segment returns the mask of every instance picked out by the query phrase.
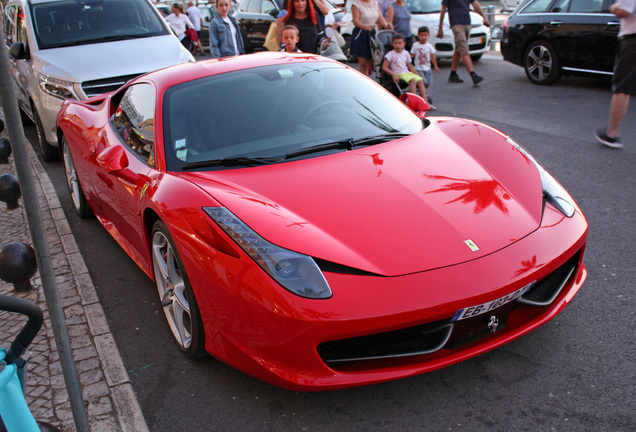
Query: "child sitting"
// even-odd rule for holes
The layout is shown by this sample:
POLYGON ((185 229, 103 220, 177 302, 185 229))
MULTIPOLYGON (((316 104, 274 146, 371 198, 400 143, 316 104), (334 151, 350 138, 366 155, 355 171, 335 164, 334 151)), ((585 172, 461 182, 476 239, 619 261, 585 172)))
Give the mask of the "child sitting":
POLYGON ((281 30, 281 41, 282 47, 281 51, 290 52, 301 52, 296 46, 299 40, 299 32, 298 28, 292 25, 284 25, 281 30))
POLYGON ((392 77, 398 86, 401 79, 408 83, 410 92, 415 93, 417 87, 421 97, 427 100, 426 88, 422 77, 418 75, 411 61, 411 57, 409 53, 405 51, 405 37, 398 33, 393 39, 392 45, 394 49, 385 56, 383 64, 383 70, 392 77))

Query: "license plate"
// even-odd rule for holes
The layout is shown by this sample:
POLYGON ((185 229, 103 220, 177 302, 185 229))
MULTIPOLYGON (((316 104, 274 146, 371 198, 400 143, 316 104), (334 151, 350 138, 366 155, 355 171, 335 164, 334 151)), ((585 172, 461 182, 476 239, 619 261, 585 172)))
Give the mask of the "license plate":
POLYGON ((472 38, 469 38, 468 43, 468 45, 473 45, 482 44, 483 42, 483 37, 476 37, 472 38))
POLYGON ((533 282, 519 289, 512 293, 506 295, 495 300, 478 305, 460 309, 455 313, 451 320, 453 322, 469 318, 483 314, 493 310, 517 299, 529 290, 533 286, 535 282, 533 282))

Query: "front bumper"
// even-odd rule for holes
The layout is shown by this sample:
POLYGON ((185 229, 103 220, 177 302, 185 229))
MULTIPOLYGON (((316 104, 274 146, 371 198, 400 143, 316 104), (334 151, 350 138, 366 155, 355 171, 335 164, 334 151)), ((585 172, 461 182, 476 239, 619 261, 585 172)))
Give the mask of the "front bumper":
POLYGON ((335 295, 329 300, 310 300, 297 297, 283 290, 241 259, 231 258, 215 268, 223 267, 224 273, 214 278, 195 272, 190 276, 204 321, 206 336, 206 349, 214 356, 260 379, 288 389, 305 391, 335 389, 375 383, 429 372, 470 358, 505 344, 537 328, 557 315, 572 299, 584 282, 587 273, 582 260, 587 238, 587 221, 578 211, 570 220, 547 204, 541 227, 526 237, 497 252, 479 259, 453 266, 399 277, 384 277, 356 274, 324 273, 335 295), (347 340, 441 322, 449 319, 460 309, 497 299, 551 274, 568 262, 576 261, 575 269, 557 296, 546 306, 537 306, 513 302, 505 316, 505 325, 492 334, 446 346, 432 353, 338 363, 328 363, 319 353, 319 345, 334 341, 347 340), (208 289, 211 285, 223 288, 208 289))

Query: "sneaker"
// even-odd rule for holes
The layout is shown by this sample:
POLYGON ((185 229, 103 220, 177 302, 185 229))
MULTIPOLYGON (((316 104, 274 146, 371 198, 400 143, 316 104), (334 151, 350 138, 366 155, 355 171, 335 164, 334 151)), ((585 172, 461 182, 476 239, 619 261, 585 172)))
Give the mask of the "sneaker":
POLYGON ((452 83, 463 83, 464 81, 455 73, 451 73, 448 79, 449 82, 452 83))
POLYGON ((482 82, 484 78, 483 77, 478 75, 475 72, 472 76, 473 85, 477 86, 480 82, 482 82))
POLYGON ((617 149, 621 149, 624 147, 619 137, 612 137, 607 134, 605 128, 601 128, 596 131, 595 136, 598 141, 605 146, 611 148, 617 149))

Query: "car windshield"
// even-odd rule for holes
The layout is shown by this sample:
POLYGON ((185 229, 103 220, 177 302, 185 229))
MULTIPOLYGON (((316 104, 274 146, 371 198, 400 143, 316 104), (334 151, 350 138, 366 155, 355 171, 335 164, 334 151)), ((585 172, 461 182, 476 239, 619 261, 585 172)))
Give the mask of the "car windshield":
POLYGON ((441 0, 406 0, 405 2, 408 8, 412 14, 418 14, 439 13, 441 10, 441 0))
POLYGON ((415 133, 422 129, 424 123, 399 100, 372 81, 362 76, 356 71, 338 63, 312 62, 267 66, 216 75, 184 83, 170 88, 165 92, 163 114, 164 140, 167 169, 172 171, 216 167, 240 166, 280 162, 375 144, 415 133))
POLYGON ((153 6, 145 0, 70 0, 66 1, 31 4, 31 16, 33 17, 35 34, 40 49, 46 49, 147 37, 169 34, 153 6))

